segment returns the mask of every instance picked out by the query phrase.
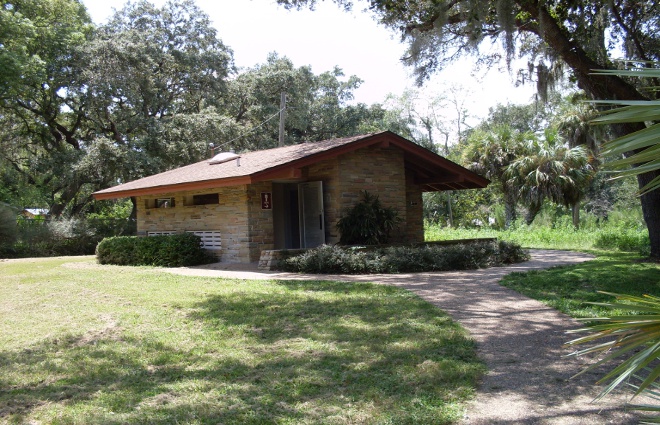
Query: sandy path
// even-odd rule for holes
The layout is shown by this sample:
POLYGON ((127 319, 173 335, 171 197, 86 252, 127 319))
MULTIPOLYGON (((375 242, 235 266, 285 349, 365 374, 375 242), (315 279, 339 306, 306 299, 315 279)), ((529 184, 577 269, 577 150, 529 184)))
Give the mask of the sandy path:
POLYGON ((482 270, 453 272, 355 276, 347 275, 307 275, 249 270, 233 265, 216 264, 195 268, 163 269, 173 273, 246 279, 288 279, 358 281, 367 281, 399 286, 410 290, 447 312, 469 331, 478 344, 478 354, 487 364, 489 371, 483 379, 474 402, 469 407, 463 424, 630 424, 637 423, 636 417, 621 408, 629 392, 608 397, 605 401, 595 404, 591 402, 599 390, 592 385, 598 375, 590 374, 574 379, 569 379, 585 365, 583 360, 563 357, 570 352, 561 345, 571 338, 565 331, 579 327, 579 322, 540 303, 499 285, 498 280, 512 272, 521 272, 587 261, 593 257, 585 254, 559 251, 533 250, 531 261, 510 266, 482 270))

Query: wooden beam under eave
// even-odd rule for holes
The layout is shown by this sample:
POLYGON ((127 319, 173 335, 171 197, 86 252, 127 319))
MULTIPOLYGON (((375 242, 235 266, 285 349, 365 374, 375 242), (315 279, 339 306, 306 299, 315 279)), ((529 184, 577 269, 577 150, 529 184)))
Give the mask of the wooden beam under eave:
POLYGON ((297 179, 302 178, 302 169, 300 168, 291 168, 290 170, 289 168, 289 173, 288 178, 292 178, 297 179))
POLYGON ((415 182, 422 185, 426 184, 427 185, 437 184, 456 183, 460 183, 465 181, 464 176, 455 174, 450 174, 448 175, 428 178, 420 179, 416 179, 415 182))
POLYGON ((266 170, 265 172, 257 173, 251 176, 252 183, 255 183, 269 180, 282 179, 299 179, 303 177, 302 168, 298 167, 283 167, 281 168, 277 168, 273 170, 266 170))
POLYGON ((107 192, 93 193, 93 197, 97 200, 101 200, 125 198, 136 196, 146 196, 177 192, 194 190, 211 189, 223 187, 243 185, 252 183, 252 179, 248 176, 214 180, 209 180, 161 186, 107 192))

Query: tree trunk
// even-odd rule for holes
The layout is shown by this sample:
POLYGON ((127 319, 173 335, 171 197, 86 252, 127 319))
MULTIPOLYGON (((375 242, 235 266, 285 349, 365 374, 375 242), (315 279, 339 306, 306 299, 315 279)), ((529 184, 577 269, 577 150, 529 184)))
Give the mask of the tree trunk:
POLYGON ((137 219, 137 202, 136 197, 132 197, 130 198, 132 205, 132 207, 131 212, 129 218, 129 220, 136 221, 137 219))
POLYGON ((527 225, 531 225, 535 218, 537 216, 541 209, 542 205, 541 203, 531 203, 528 209, 525 217, 525 221, 527 225))
POLYGON ((577 230, 579 229, 580 213, 580 202, 578 201, 571 205, 572 209, 572 219, 574 228, 577 230))
MULTIPOLYGON (((650 257, 656 260, 660 260, 660 188, 646 194, 641 197, 641 201, 643 216, 646 223, 649 234, 650 244, 650 257)), ((637 178, 639 187, 641 188, 652 181, 656 176, 660 175, 659 171, 641 174, 637 178)))
POLYGON ((507 230, 516 219, 516 205, 517 203, 514 195, 508 192, 504 192, 505 214, 505 227, 507 230))
MULTIPOLYGON (((640 197, 641 205, 644 219, 649 233, 650 245, 650 257, 657 260, 660 259, 660 190, 655 190, 640 197)), ((615 136, 620 137, 645 128, 643 124, 629 124, 613 125, 612 128, 615 136)), ((640 189, 653 180, 656 176, 660 175, 660 171, 655 171, 637 175, 638 186, 640 189)), ((639 152, 642 150, 626 153, 626 157, 639 152)))
POLYGON ((448 218, 448 225, 451 229, 452 228, 454 227, 453 218, 453 214, 451 202, 451 196, 452 192, 451 191, 447 191, 447 198, 448 218))

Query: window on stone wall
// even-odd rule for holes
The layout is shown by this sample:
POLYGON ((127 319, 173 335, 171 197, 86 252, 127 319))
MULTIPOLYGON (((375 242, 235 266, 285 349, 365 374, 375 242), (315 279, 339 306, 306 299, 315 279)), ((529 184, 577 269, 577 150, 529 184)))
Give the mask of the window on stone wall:
POLYGON ((171 208, 175 207, 175 199, 173 198, 157 198, 156 201, 155 207, 158 208, 171 208))
POLYGON ((202 194, 198 195, 186 196, 184 202, 186 206, 207 205, 219 204, 219 193, 212 193, 210 194, 202 194))

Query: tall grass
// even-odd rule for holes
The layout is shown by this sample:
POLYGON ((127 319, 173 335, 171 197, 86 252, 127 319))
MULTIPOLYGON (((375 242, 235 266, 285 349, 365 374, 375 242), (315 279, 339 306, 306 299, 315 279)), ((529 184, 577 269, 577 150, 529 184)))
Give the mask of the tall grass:
POLYGON ((567 216, 562 216, 554 218, 548 215, 539 216, 532 225, 527 225, 520 221, 516 222, 508 229, 500 230, 489 227, 459 228, 449 228, 434 224, 427 223, 425 227, 425 237, 427 241, 474 238, 496 237, 503 240, 517 243, 527 248, 561 249, 580 250, 601 250, 633 252, 648 256, 650 248, 648 232, 639 216, 634 211, 629 213, 613 212, 606 221, 598 220, 594 215, 584 214, 581 223, 580 228, 576 230, 567 216))

